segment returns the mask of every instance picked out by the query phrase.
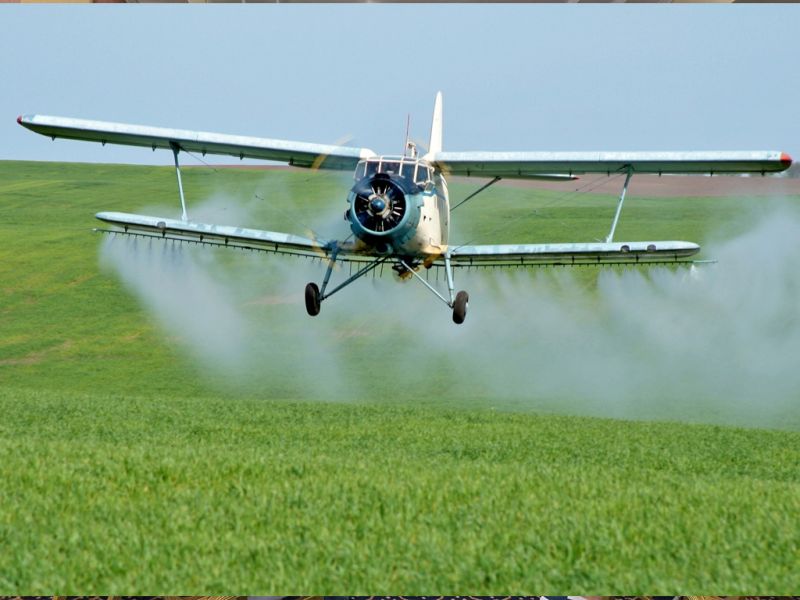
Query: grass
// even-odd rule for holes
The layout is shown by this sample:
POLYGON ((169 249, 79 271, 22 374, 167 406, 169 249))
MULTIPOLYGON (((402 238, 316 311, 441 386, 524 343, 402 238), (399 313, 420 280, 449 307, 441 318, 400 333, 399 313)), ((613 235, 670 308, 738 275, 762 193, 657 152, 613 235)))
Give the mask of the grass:
MULTIPOLYGON (((291 315, 302 309, 295 303, 248 308, 263 320, 256 334, 281 348, 259 376, 240 387, 195 358, 109 272, 98 268, 98 238, 89 233, 96 210, 176 210, 174 174, 169 168, 0 162, 0 333, 0 590, 9 593, 448 593, 684 593, 688 591, 786 593, 797 588, 800 439, 794 412, 785 431, 657 421, 627 421, 577 416, 569 399, 537 398, 526 408, 491 409, 493 388, 479 377, 457 387, 434 368, 407 379, 387 378, 344 402, 323 402, 291 385, 286 364, 306 360, 308 378, 325 378, 291 315)), ((188 198, 220 197, 218 211, 249 203, 257 226, 302 233, 301 221, 323 229, 332 203, 342 203, 347 182, 334 173, 185 170, 188 198)), ((543 240, 601 238, 613 212, 615 199, 495 188, 459 210, 458 238, 489 242, 494 229, 508 242, 530 240, 532 222, 543 240)), ((629 198, 618 235, 704 241, 718 219, 737 229, 742 200, 629 198)), ((363 335, 333 342, 343 356, 340 377, 359 377, 387 341, 363 335)), ((273 293, 285 272, 269 269, 253 294, 273 293)), ((393 344, 416 353, 410 333, 387 326, 393 344)), ((355 293, 338 300, 344 330, 355 293)), ((236 274, 246 258, 220 258, 236 274)), ((579 273, 590 296, 595 271, 579 273)), ((452 184, 451 194, 463 197, 472 186, 452 184)))
POLYGON ((746 589, 787 590, 796 585, 798 486, 796 467, 800 458, 796 434, 694 426, 428 409, 189 398, 143 398, 22 391, 2 393, 2 413, 13 416, 3 424, 2 468, 4 508, 0 535, 9 551, 2 560, 3 588, 23 590, 201 590, 209 593, 302 590, 366 594, 377 589, 511 591, 593 590, 598 592, 691 589, 733 591, 746 589))

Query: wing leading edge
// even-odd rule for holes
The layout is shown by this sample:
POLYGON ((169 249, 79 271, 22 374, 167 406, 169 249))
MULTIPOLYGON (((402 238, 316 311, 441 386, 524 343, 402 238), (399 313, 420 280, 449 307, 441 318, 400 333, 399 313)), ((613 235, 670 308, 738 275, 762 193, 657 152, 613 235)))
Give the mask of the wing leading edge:
POLYGON ((294 166, 347 170, 353 170, 361 159, 376 155, 370 149, 221 134, 89 120, 39 115, 24 115, 17 118, 19 124, 37 133, 53 138, 62 138, 114 144, 166 149, 171 149, 176 145, 180 150, 204 154, 224 155, 284 162, 294 166))

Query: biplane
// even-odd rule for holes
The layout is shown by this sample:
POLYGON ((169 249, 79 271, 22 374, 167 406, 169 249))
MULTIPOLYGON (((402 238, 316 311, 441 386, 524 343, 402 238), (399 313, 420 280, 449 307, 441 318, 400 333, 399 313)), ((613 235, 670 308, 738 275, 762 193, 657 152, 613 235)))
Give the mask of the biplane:
POLYGON ((407 138, 403 155, 381 155, 363 148, 221 134, 40 115, 18 116, 17 123, 39 134, 51 137, 170 150, 173 156, 181 208, 180 219, 115 212, 100 212, 95 215, 118 233, 265 251, 280 254, 322 257, 328 264, 320 285, 312 281, 305 287, 305 304, 309 316, 319 315, 322 302, 377 268, 389 264, 400 276, 416 278, 452 310, 453 321, 459 325, 466 317, 469 298, 467 291, 455 291, 454 272, 458 267, 551 265, 620 264, 687 261, 700 250, 697 244, 684 241, 615 241, 614 236, 629 183, 634 174, 677 174, 776 173, 791 167, 792 159, 785 153, 777 151, 672 152, 552 152, 444 151, 442 131, 442 92, 436 95, 428 149, 422 156, 407 138), (354 183, 348 194, 345 216, 352 234, 341 241, 228 225, 197 222, 190 219, 182 183, 179 159, 180 152, 231 156, 282 162, 297 167, 353 171, 354 183), (453 209, 502 179, 571 180, 582 174, 624 175, 624 181, 607 237, 602 242, 468 245, 453 245, 449 235, 453 209), (446 179, 451 176, 482 178, 490 180, 457 205, 451 208, 446 179), (448 291, 444 294, 419 273, 422 268, 444 267, 448 291), (350 263, 352 271, 343 281, 331 286, 331 277, 336 263, 350 263))

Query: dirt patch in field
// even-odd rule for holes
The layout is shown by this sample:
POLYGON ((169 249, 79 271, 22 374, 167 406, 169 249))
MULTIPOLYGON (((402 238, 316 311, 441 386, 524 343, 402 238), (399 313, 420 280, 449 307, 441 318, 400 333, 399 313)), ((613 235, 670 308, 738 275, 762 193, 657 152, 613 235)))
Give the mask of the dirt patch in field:
POLYGON ((74 287, 79 285, 93 278, 95 276, 92 274, 85 274, 74 279, 67 283, 67 287, 74 287))
POLYGON ((348 328, 340 330, 334 335, 334 339, 339 341, 354 338, 358 338, 368 336, 370 333, 369 329, 364 325, 360 325, 362 326, 348 328))
POLYGON ((69 340, 64 342, 43 350, 32 352, 20 358, 16 358, 0 359, 0 366, 9 366, 32 365, 41 363, 44 358, 51 354, 67 350, 73 347, 74 343, 69 340))
POLYGON ((295 304, 301 302, 301 296, 297 294, 280 295, 276 294, 274 295, 268 295, 257 298, 247 302, 246 305, 257 305, 261 306, 295 304))

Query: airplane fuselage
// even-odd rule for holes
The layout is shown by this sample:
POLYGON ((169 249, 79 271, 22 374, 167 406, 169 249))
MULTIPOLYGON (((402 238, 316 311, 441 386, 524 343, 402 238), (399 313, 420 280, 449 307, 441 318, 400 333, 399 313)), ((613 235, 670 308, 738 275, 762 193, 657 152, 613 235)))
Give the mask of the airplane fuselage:
POLYGON ((408 157, 376 157, 360 161, 354 174, 355 183, 348 196, 349 206, 346 217, 357 240, 356 249, 367 253, 390 254, 418 258, 441 255, 446 251, 449 237, 449 201, 446 181, 443 175, 422 159, 408 157))

